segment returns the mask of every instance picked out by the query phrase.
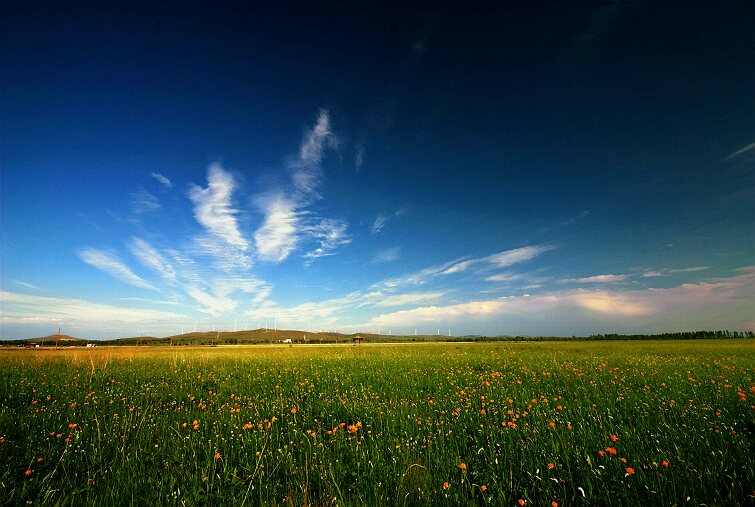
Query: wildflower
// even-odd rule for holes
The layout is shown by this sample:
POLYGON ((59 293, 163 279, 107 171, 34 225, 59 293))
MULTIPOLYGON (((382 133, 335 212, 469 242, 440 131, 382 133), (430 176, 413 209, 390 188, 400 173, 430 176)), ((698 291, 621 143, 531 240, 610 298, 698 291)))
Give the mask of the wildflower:
POLYGON ((465 472, 467 468, 467 465, 463 462, 462 461, 459 465, 460 470, 463 472, 465 472))
POLYGON ((626 470, 627 475, 631 475, 635 473, 634 469, 631 467, 627 467, 626 470))
POLYGON ((292 407, 290 412, 295 415, 297 413, 297 409, 294 405, 294 407, 292 407))
POLYGON ((551 421, 550 423, 549 421, 548 427, 552 429, 553 428, 555 428, 556 424, 555 422, 551 421))
POLYGON ((480 488, 482 492, 485 492, 487 489, 486 485, 482 485, 480 488))
POLYGON ((553 463, 549 463, 548 465, 548 469, 551 470, 553 470, 555 468, 555 464, 553 463))
POLYGON ((214 457, 215 460, 220 460, 221 458, 221 454, 220 452, 216 452, 215 456, 214 457))
POLYGON ((604 450, 610 454, 612 455, 616 455, 617 454, 617 450, 615 448, 611 447, 608 447, 604 450))
POLYGON ((603 450, 599 450, 598 452, 599 456, 603 457, 605 453, 603 450))
POLYGON ((447 481, 443 483, 443 488, 444 490, 448 490, 450 487, 449 481, 448 483, 447 481))
POLYGON ((552 501, 551 506, 552 507, 558 507, 558 502, 554 501, 552 501))
POLYGON ((662 466, 667 467, 669 466, 669 462, 665 460, 663 460, 661 464, 662 466))
POLYGON ((78 426, 78 424, 74 423, 70 423, 68 426, 69 429, 76 429, 78 426))
POLYGON ((38 457, 37 460, 38 464, 39 463, 43 462, 43 458, 42 457, 38 457))
POLYGON ((25 473, 26 476, 30 476, 32 474, 32 470, 31 469, 27 469, 25 472, 25 473))
POLYGON ((526 504, 526 500, 522 499, 519 499, 518 501, 518 505, 521 506, 527 505, 526 504))
POLYGON ((611 437, 610 436, 612 442, 616 442, 618 439, 617 435, 616 434, 612 434, 611 437))

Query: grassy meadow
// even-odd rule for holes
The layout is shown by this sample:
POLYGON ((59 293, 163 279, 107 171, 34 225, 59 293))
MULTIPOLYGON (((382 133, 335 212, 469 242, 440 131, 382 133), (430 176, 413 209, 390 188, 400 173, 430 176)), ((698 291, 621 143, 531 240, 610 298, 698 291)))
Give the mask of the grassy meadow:
POLYGON ((687 341, 369 345, 109 348, 54 350, 0 349, 0 498, 5 504, 118 505, 498 505, 752 505, 755 488, 755 346, 751 340, 687 341))

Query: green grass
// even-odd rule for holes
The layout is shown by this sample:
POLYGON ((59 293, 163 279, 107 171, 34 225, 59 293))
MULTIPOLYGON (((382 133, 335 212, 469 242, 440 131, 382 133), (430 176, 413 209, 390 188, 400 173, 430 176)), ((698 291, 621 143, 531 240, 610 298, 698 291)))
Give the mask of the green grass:
POLYGON ((755 348, 750 340, 671 342, 432 344, 349 346, 177 348, 102 348, 91 350, 0 350, 0 499, 8 504, 144 505, 149 504, 316 505, 517 505, 520 498, 530 505, 699 505, 739 505, 753 502, 755 475, 753 440, 755 395, 755 348))

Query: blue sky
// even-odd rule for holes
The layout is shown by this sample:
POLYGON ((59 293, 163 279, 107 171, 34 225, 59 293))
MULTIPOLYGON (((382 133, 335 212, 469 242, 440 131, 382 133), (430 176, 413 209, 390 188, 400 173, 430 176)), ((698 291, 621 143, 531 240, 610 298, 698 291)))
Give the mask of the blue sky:
POLYGON ((693 5, 655 2, 536 5, 525 2, 464 9, 372 6, 350 4, 250 7, 196 4, 4 3, 1 25, 0 163, 2 199, 0 333, 7 339, 62 332, 79 337, 161 336, 194 330, 255 328, 276 322, 279 328, 402 333, 575 335, 716 329, 755 330, 754 170, 755 166, 755 7, 751 2, 693 5))

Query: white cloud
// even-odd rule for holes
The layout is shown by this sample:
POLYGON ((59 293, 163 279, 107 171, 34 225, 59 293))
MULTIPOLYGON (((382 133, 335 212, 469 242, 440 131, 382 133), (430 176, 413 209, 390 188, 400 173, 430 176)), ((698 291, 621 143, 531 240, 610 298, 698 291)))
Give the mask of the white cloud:
POLYGON ((376 307, 385 307, 402 306, 418 304, 432 302, 442 298, 446 294, 443 292, 421 292, 419 293, 409 293, 384 297, 380 298, 375 304, 376 307))
POLYGON ((151 175, 153 178, 159 182, 163 189, 169 189, 173 186, 171 181, 165 176, 158 172, 152 172, 151 175))
MULTIPOLYGON (((471 268, 476 267, 481 270, 486 270, 509 267, 516 264, 528 261, 547 251, 554 249, 556 247, 549 245, 539 245, 535 246, 528 246, 496 253, 485 257, 455 261, 446 265, 447 266, 436 274, 442 275, 449 275, 464 272, 471 268)), ((496 280, 496 275, 487 279, 490 281, 502 281, 502 279, 496 280)), ((504 275, 498 275, 499 278, 504 275)))
POLYGON ((550 245, 540 245, 536 246, 528 246, 496 253, 480 260, 500 268, 505 268, 520 263, 528 261, 538 256, 543 253, 556 248, 550 245))
POLYGON ((755 149, 755 142, 754 142, 735 151, 728 156, 727 155, 726 160, 730 160, 732 159, 740 156, 755 149))
POLYGON ((693 267, 687 268, 683 268, 671 269, 667 271, 670 273, 681 273, 696 272, 703 271, 709 269, 709 267, 705 266, 697 266, 693 267))
POLYGON ((407 329, 419 326, 447 325, 494 329, 496 333, 506 333, 516 329, 532 329, 533 323, 542 335, 547 328, 560 335, 570 335, 578 329, 590 329, 594 332, 604 332, 608 326, 629 332, 657 332, 702 329, 751 329, 751 310, 755 305, 755 294, 752 290, 755 279, 755 265, 739 270, 737 275, 703 283, 685 284, 673 288, 620 291, 575 289, 528 296, 471 301, 447 306, 426 306, 379 315, 361 325, 365 326, 403 328, 407 329))
POLYGON ((216 318, 224 313, 233 311, 236 307, 236 303, 228 294, 223 295, 211 294, 206 292, 195 286, 187 286, 185 289, 187 294, 199 304, 198 310, 211 315, 216 318))
POLYGON ((227 172, 218 164, 212 164, 208 170, 208 188, 202 188, 194 185, 189 192, 189 197, 194 204, 194 215, 196 219, 205 229, 210 234, 223 241, 228 245, 243 250, 247 250, 248 244, 239 231, 236 216, 238 211, 231 208, 231 195, 235 187, 234 179, 231 174, 227 172))
POLYGON ((337 137, 330 131, 330 119, 327 110, 321 110, 316 123, 312 130, 307 132, 301 144, 298 157, 291 165, 294 172, 292 177, 295 189, 299 192, 302 198, 311 197, 319 197, 316 192, 320 182, 320 166, 324 156, 325 147, 335 148, 338 142, 337 137))
POLYGON ((645 271, 647 272, 642 273, 642 277, 646 278, 661 277, 669 275, 667 274, 683 273, 687 273, 703 271, 710 268, 706 266, 696 266, 694 267, 687 268, 667 269, 663 269, 659 271, 655 270, 645 271))
POLYGON ((355 157, 354 161, 356 170, 360 171, 364 163, 365 147, 362 143, 358 143, 356 147, 355 152, 355 157))
POLYGON ((379 251, 375 254, 373 258, 373 262, 378 263, 386 263, 393 262, 399 259, 400 255, 400 247, 393 247, 379 251))
POLYGON ((82 261, 113 276, 123 282, 136 287, 154 290, 159 290, 148 282, 137 275, 114 255, 104 251, 95 249, 85 249, 78 253, 82 261))
POLYGON ((42 291, 43 289, 33 284, 19 280, 13 279, 9 279, 9 281, 16 285, 29 289, 38 290, 42 291))
POLYGON ((647 271, 641 275, 645 278, 660 277, 664 276, 662 272, 656 271, 647 271))
POLYGON ((254 237, 257 253, 262 260, 275 262, 279 263, 286 259, 297 246, 298 219, 294 204, 282 196, 276 195, 258 199, 258 203, 266 216, 262 226, 255 232, 254 237))
POLYGON ((376 217, 371 228, 371 234, 377 234, 381 233, 386 224, 388 220, 387 216, 380 214, 376 217))
POLYGON ((614 283, 623 282, 628 280, 628 275, 622 274, 617 275, 615 274, 603 274, 587 277, 579 278, 575 278, 564 280, 564 282, 585 283, 614 283))
POLYGON ((173 267, 157 250, 144 240, 140 238, 133 238, 130 245, 131 250, 134 256, 145 266, 149 268, 158 274, 167 281, 173 283, 176 281, 176 273, 173 267))
POLYGON ((465 260, 467 261, 456 262, 446 269, 439 273, 441 275, 449 275, 466 271, 470 267, 479 262, 479 260, 465 260))
POLYGON ((180 314, 155 310, 114 306, 72 298, 61 298, 32 296, 2 291, 0 295, 3 307, 3 324, 14 323, 20 324, 40 322, 77 323, 81 325, 87 325, 94 324, 98 326, 113 322, 126 323, 130 325, 161 322, 183 318, 180 314))
POLYGON ((306 230, 307 234, 318 241, 320 246, 306 254, 304 258, 313 259, 334 254, 336 249, 351 243, 351 238, 346 234, 347 224, 343 221, 331 219, 322 219, 314 226, 306 230))
POLYGON ((528 279, 527 275, 523 274, 518 274, 507 272, 489 276, 485 278, 486 281, 495 282, 500 282, 507 283, 515 281, 519 281, 524 279, 528 279))
POLYGON ((131 197, 131 204, 134 214, 138 216, 157 211, 161 206, 157 198, 140 185, 136 191, 132 192, 131 197))

